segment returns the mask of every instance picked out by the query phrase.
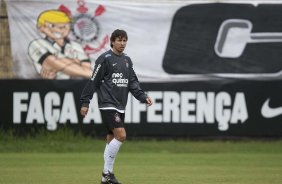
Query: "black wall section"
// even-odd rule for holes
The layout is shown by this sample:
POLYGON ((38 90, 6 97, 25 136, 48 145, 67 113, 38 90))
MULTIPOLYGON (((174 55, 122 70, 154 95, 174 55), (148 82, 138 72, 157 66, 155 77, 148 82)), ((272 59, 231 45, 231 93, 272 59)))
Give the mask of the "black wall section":
MULTIPOLYGON (((157 137, 164 136, 170 137, 203 136, 282 136, 282 100, 281 96, 282 92, 282 81, 243 81, 224 80, 220 81, 174 83, 142 83, 143 89, 147 91, 156 103, 148 109, 138 110, 138 105, 132 105, 132 101, 130 101, 128 107, 131 111, 131 117, 126 124, 127 131, 129 136, 153 136, 157 137), (265 108, 262 113, 262 108, 265 103, 265 108)), ((104 125, 99 122, 92 121, 84 124, 79 114, 80 107, 79 98, 81 92, 86 81, 82 80, 60 80, 56 81, 46 80, 0 80, 0 127, 3 131, 10 129, 15 130, 16 133, 21 134, 40 128, 47 129, 47 120, 51 119, 45 116, 59 112, 59 116, 66 116, 59 120, 54 120, 57 126, 54 130, 64 127, 70 127, 85 134, 101 136, 106 133, 104 125), (40 116, 39 110, 42 109, 43 117, 40 116), (28 118, 32 120, 32 123, 26 122, 28 118), (73 117, 77 117, 77 122, 75 122, 73 117), (44 122, 37 122, 41 120, 44 122)))

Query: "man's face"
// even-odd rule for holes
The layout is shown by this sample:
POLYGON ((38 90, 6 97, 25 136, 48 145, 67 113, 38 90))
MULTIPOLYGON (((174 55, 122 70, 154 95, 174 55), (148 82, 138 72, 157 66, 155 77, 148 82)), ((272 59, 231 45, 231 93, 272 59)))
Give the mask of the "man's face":
POLYGON ((127 43, 127 39, 124 37, 117 37, 113 43, 112 41, 113 49, 113 50, 120 54, 124 51, 125 48, 127 43))
POLYGON ((39 28, 40 31, 45 34, 50 38, 54 40, 62 39, 66 37, 69 33, 70 29, 70 24, 68 23, 53 23, 45 22, 44 25, 39 28))

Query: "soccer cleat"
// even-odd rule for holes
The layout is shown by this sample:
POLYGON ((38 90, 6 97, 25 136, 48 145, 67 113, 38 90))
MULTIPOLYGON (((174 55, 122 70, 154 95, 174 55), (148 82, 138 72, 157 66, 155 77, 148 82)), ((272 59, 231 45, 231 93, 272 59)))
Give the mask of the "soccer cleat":
POLYGON ((107 180, 103 182, 102 180, 101 184, 122 184, 119 182, 118 181, 113 173, 109 172, 107 174, 103 173, 102 172, 102 176, 107 180))

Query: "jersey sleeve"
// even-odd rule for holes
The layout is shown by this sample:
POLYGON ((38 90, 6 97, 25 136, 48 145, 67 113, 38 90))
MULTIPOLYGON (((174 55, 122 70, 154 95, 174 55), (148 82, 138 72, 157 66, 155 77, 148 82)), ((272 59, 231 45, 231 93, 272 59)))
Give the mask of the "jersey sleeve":
POLYGON ((42 66, 42 64, 44 61, 48 56, 52 55, 48 48, 48 43, 46 43, 46 41, 42 39, 38 39, 31 41, 28 47, 28 54, 37 72, 40 73, 42 66))
POLYGON ((42 64, 44 60, 47 56, 52 54, 48 47, 48 43, 41 39, 39 39, 31 41, 28 47, 28 53, 31 59, 34 63, 37 63, 42 64))
POLYGON ((90 62, 90 60, 86 53, 85 52, 82 46, 78 43, 72 41, 71 44, 74 51, 75 51, 75 55, 77 55, 74 57, 78 59, 82 62, 90 62))
POLYGON ((140 85, 138 78, 133 68, 133 65, 130 59, 130 66, 129 71, 130 69, 129 76, 130 74, 129 79, 129 90, 134 97, 141 102, 144 103, 146 102, 147 95, 145 93, 141 88, 140 85))
POLYGON ((105 57, 100 57, 96 60, 94 69, 91 77, 86 84, 83 90, 80 98, 81 106, 88 107, 89 107, 90 100, 92 99, 93 95, 99 87, 104 77, 106 70, 107 67, 106 66, 105 57))

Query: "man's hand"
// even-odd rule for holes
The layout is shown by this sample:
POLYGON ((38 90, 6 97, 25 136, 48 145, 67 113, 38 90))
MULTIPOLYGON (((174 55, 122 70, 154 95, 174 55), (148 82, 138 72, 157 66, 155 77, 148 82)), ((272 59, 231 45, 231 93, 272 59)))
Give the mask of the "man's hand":
POLYGON ((80 111, 81 115, 83 118, 87 115, 88 111, 89 108, 87 107, 81 107, 81 110, 80 111))
POLYGON ((152 99, 149 97, 148 98, 147 96, 146 101, 147 106, 151 106, 153 103, 152 99))

